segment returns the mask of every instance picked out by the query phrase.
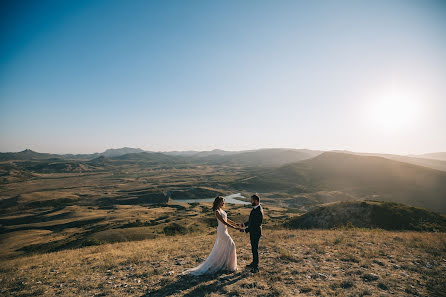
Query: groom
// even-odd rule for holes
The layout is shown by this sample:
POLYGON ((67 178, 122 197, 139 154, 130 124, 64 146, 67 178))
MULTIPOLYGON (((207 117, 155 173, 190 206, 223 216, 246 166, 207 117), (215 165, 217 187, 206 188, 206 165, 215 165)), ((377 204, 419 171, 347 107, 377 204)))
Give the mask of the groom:
POLYGON ((258 253, 258 248, 259 240, 262 234, 262 230, 263 212, 262 206, 260 204, 260 198, 257 194, 251 195, 251 203, 253 207, 250 214, 248 222, 241 224, 240 223, 240 227, 245 228, 240 230, 242 232, 250 233, 250 239, 253 257, 252 263, 246 266, 251 268, 251 272, 255 273, 259 271, 258 264, 259 264, 258 253))

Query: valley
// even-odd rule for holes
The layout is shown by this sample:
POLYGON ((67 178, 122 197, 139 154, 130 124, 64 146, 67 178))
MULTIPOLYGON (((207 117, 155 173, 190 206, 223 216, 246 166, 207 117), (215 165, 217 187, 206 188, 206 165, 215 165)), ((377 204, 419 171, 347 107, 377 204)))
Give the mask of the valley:
POLYGON ((388 158, 340 152, 314 152, 278 149, 236 153, 215 152, 187 153, 161 153, 133 151, 127 148, 120 154, 119 150, 89 156, 42 154, 30 151, 0 154, 0 249, 2 296, 37 295, 89 296, 101 292, 111 296, 163 296, 170 294, 181 296, 204 296, 212 291, 216 295, 245 295, 252 289, 259 294, 279 296, 347 294, 353 296, 376 295, 424 295, 439 296, 445 288, 439 278, 446 273, 446 216, 446 172, 388 158), (249 260, 248 238, 239 233, 231 232, 239 247, 241 270, 233 275, 219 275, 217 279, 185 280, 177 275, 183 267, 201 261, 211 246, 217 222, 211 210, 211 200, 218 195, 226 196, 237 193, 246 198, 236 198, 245 203, 227 203, 226 208, 231 220, 244 221, 250 213, 249 196, 254 193, 260 193, 265 212, 264 227, 266 235, 263 240, 265 268, 259 281, 241 267, 249 260), (170 252, 156 259, 159 247, 167 245, 170 252), (201 249, 195 249, 194 242, 200 242, 201 249), (411 252, 406 255, 405 250, 408 245, 411 252))

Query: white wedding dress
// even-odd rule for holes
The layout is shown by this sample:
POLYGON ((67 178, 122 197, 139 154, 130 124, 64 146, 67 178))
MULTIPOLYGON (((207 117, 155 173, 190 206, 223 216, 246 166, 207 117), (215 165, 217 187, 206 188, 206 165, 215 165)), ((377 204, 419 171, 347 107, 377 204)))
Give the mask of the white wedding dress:
MULTIPOLYGON (((221 270, 236 271, 237 269, 237 260, 236 249, 235 244, 233 240, 230 236, 228 232, 227 226, 217 219, 218 223, 217 232, 217 237, 213 247, 207 259, 196 267, 187 270, 182 274, 190 274, 194 275, 211 274, 217 272, 221 270)), ((218 210, 222 217, 224 221, 227 221, 227 214, 223 209, 218 210)))

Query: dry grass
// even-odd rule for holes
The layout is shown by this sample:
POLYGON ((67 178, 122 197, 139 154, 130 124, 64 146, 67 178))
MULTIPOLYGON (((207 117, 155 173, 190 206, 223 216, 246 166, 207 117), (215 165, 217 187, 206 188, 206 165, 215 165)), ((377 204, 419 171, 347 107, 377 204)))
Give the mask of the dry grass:
POLYGON ((444 233, 429 233, 347 230, 271 230, 266 231, 260 243, 261 272, 256 275, 242 269, 251 259, 248 235, 231 232, 237 246, 239 270, 234 273, 200 277, 178 276, 182 271, 197 264, 208 255, 215 238, 215 234, 194 234, 163 237, 151 240, 110 244, 16 258, 2 261, 0 273, 1 296, 167 296, 227 296, 294 296, 301 295, 314 296, 391 296, 443 296, 446 291, 444 280, 446 273, 446 237, 444 233))
MULTIPOLYGON (((148 239, 163 237, 166 229, 174 224, 179 224, 187 228, 187 233, 203 234, 214 230, 217 221, 210 210, 211 204, 207 203, 194 204, 190 205, 185 203, 171 203, 167 205, 160 206, 154 205, 115 205, 110 209, 103 209, 99 207, 81 206, 68 206, 55 209, 43 209, 29 210, 24 214, 8 214, 0 218, 2 222, 7 223, 0 232, 0 259, 4 259, 27 255, 32 252, 39 253, 81 247, 87 245, 148 239)), ((265 220, 265 228, 271 227, 273 223, 278 225, 285 218, 273 219, 284 213, 285 209, 268 205, 265 220)), ((227 210, 232 219, 241 221, 249 216, 250 206, 228 205, 227 210)))

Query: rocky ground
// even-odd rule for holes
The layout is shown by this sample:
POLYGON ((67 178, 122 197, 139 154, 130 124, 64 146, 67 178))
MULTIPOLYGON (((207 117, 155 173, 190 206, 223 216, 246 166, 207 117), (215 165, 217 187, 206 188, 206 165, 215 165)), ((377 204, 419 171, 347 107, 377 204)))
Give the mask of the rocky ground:
POLYGON ((215 240, 215 233, 178 235, 146 240, 102 245, 2 260, 0 264, 0 296, 254 296, 446 296, 446 237, 445 233, 394 232, 375 230, 278 230, 267 230, 260 243, 261 271, 254 275, 243 267, 251 261, 249 238, 244 234, 230 230, 237 247, 239 271, 210 276, 198 277, 180 275, 185 269, 195 266, 206 258, 215 240))

